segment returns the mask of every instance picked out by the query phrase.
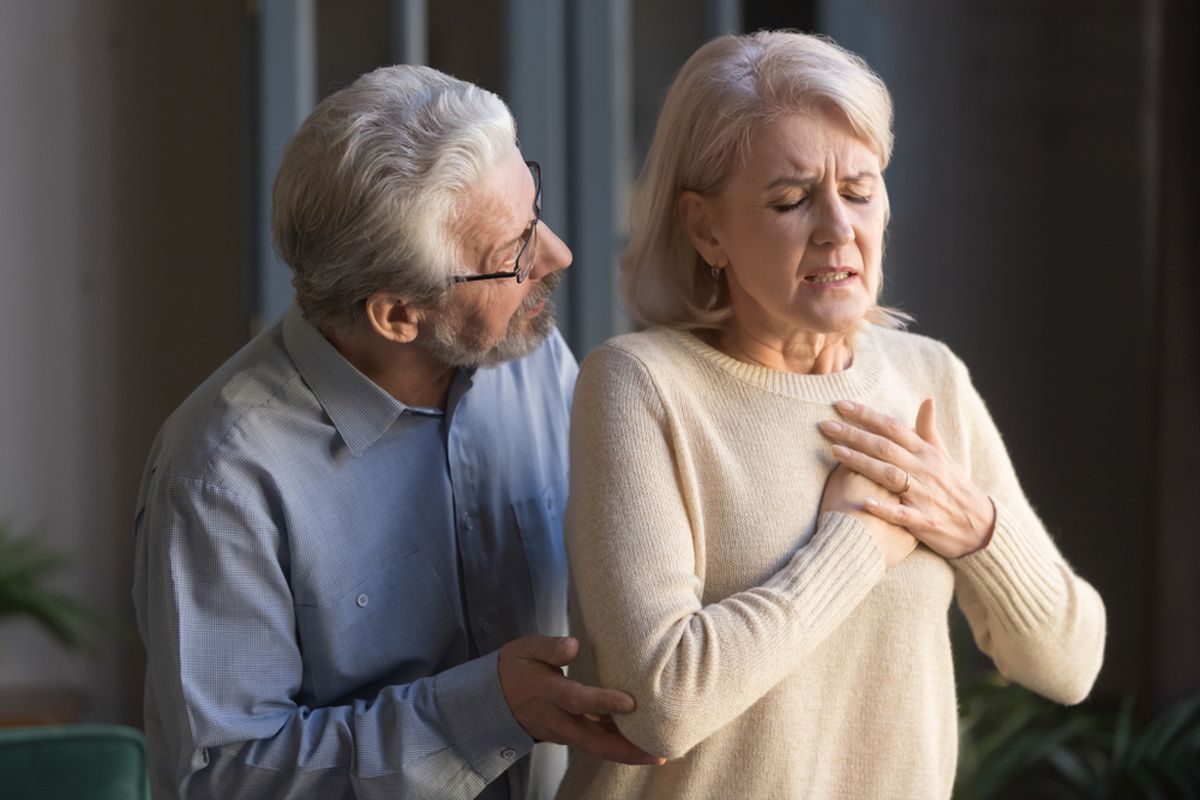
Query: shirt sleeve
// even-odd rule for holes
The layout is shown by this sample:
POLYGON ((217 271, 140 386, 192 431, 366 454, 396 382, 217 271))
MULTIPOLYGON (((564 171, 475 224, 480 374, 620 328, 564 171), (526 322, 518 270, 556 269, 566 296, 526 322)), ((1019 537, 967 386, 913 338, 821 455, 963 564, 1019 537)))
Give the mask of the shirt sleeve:
POLYGON ((572 405, 575 386, 579 370, 577 361, 558 329, 556 327, 552 332, 550 338, 550 345, 554 360, 554 369, 569 413, 572 405))
MULTIPOLYGON (((883 555, 861 523, 846 514, 826 513, 818 522, 816 533, 780 571, 761 585, 707 605, 702 602, 703 586, 696 572, 696 541, 670 442, 670 424, 650 374, 634 357, 609 346, 591 354, 581 370, 572 418, 570 496, 567 515, 566 540, 574 592, 602 685, 630 692, 638 703, 635 712, 614 717, 621 732, 641 749, 671 759, 677 758, 746 710, 788 673, 853 610, 885 574, 883 555)), ((796 520, 797 535, 808 520, 796 520)))
POLYGON ((995 529, 989 543, 982 550, 950 562, 956 570, 956 597, 980 649, 991 657, 1001 674, 1052 700, 1070 705, 1081 701, 1089 694, 1102 664, 1106 627, 1105 607, 1096 589, 1074 572, 1058 550, 1022 490, 1000 434, 961 362, 954 358, 961 432, 966 448, 964 458, 977 485, 990 494, 996 509, 995 529))
POLYGON ((286 545, 261 502, 252 502, 223 487, 201 481, 176 479, 153 492, 138 524, 136 599, 139 627, 148 652, 147 690, 161 719, 164 741, 151 744, 153 757, 167 761, 174 792, 181 798, 426 798, 473 798, 532 748, 532 741, 511 715, 500 687, 495 653, 410 683, 385 687, 374 696, 334 706, 310 708, 295 702, 303 674, 302 643, 297 640, 293 601, 286 575, 286 545))

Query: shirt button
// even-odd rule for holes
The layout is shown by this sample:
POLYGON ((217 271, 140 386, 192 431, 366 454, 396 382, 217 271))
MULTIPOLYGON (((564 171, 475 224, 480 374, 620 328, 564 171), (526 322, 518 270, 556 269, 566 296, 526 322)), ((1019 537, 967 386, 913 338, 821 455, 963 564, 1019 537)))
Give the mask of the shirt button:
POLYGON ((464 518, 464 527, 468 530, 473 530, 473 523, 471 518, 468 516, 464 518))
POLYGON ((367 594, 363 593, 357 596, 356 602, 359 607, 366 607, 369 602, 369 598, 367 594))
POLYGON ((506 760, 511 760, 516 757, 516 752, 510 748, 503 748, 500 752, 501 757, 506 760))
POLYGON ((485 619, 481 620, 480 627, 483 633, 490 635, 493 630, 493 626, 490 620, 485 619))

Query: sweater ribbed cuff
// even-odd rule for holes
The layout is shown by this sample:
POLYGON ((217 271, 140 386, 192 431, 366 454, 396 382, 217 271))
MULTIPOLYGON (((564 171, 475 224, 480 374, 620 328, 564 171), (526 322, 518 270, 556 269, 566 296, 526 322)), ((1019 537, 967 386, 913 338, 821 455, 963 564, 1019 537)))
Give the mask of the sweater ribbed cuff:
POLYGON ((949 562, 970 580, 989 609, 999 617, 999 621, 1011 630, 1028 631, 1043 623, 1061 607, 1067 588, 1063 575, 1065 565, 1046 537, 1024 531, 1002 503, 995 501, 996 519, 992 538, 982 550, 949 562))
POLYGON ((796 553, 783 576, 787 584, 784 588, 801 611, 804 622, 803 636, 811 647, 828 636, 882 578, 886 569, 882 553, 864 526, 852 516, 839 512, 827 512, 819 517, 816 532, 808 544, 796 553))

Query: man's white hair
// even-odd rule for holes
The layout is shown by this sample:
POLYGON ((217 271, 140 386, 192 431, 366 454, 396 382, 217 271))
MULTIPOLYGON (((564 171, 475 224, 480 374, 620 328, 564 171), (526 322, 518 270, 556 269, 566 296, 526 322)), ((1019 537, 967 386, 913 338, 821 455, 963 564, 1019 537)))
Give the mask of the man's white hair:
POLYGON ((495 94, 427 67, 402 65, 376 69, 322 101, 288 143, 272 194, 272 226, 275 248, 294 273, 293 283, 300 308, 313 324, 327 331, 345 331, 361 317, 366 299, 379 291, 394 291, 416 307, 435 307, 447 297, 450 275, 459 269, 461 246, 450 233, 461 210, 458 203, 515 144, 515 124, 509 109, 495 94))

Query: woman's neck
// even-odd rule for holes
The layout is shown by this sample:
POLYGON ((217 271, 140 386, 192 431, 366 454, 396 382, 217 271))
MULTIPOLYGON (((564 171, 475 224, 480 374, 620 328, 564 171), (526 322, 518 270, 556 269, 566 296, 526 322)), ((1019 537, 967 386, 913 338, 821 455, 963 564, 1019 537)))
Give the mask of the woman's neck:
POLYGON ((738 360, 776 370, 800 374, 829 374, 846 370, 852 364, 852 353, 848 336, 844 333, 832 334, 801 332, 786 337, 748 330, 733 321, 728 327, 716 333, 710 343, 726 354, 738 360))

